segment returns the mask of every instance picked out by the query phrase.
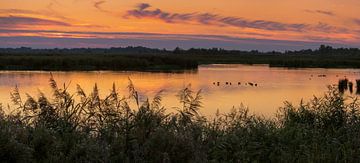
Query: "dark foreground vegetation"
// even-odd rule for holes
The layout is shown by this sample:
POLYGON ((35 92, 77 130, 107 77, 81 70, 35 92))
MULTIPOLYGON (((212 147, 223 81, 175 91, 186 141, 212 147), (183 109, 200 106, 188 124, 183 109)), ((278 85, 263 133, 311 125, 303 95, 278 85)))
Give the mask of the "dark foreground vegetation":
POLYGON ((129 70, 152 71, 160 71, 196 69, 199 64, 213 64, 226 63, 249 64, 268 64, 274 67, 307 68, 305 67, 330 68, 360 68, 360 50, 356 48, 340 48, 336 49, 329 46, 322 45, 319 49, 315 50, 308 49, 308 50, 277 52, 242 51, 234 50, 227 50, 215 48, 211 49, 193 49, 183 50, 179 48, 172 50, 163 50, 140 47, 115 48, 105 49, 88 49, 84 48, 76 49, 41 49, 21 48, 13 49, 9 48, 5 49, 0 49, 0 70, 48 70, 55 71, 59 70, 63 71, 76 70, 129 70))
POLYGON ((79 85, 76 94, 70 94, 65 86, 60 88, 52 78, 49 83, 53 90, 53 95, 50 100, 41 93, 36 99, 28 95, 25 99, 21 98, 17 87, 11 94, 14 105, 10 107, 13 113, 0 113, 0 156, 1 162, 357 162, 360 158, 360 108, 358 99, 347 99, 335 88, 329 87, 329 91, 321 98, 316 97, 307 103, 302 102, 298 107, 286 102, 275 118, 271 119, 250 114, 246 108, 235 108, 232 112, 225 114, 218 114, 213 118, 209 119, 202 116, 199 112, 201 105, 201 94, 193 92, 188 86, 179 92, 178 97, 182 107, 173 113, 166 113, 161 104, 161 94, 140 104, 138 94, 130 80, 129 85, 129 96, 120 95, 114 86, 108 96, 101 98, 96 84, 91 94, 86 94, 79 85), (137 104, 135 108, 128 106, 131 101, 137 104))

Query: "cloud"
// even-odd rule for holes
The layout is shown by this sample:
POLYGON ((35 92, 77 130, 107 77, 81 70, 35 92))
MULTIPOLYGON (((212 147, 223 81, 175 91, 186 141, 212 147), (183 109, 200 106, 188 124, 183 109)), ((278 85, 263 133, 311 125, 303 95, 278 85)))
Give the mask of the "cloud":
POLYGON ((54 6, 57 7, 64 7, 56 0, 52 0, 52 2, 50 2, 47 6, 47 10, 39 11, 40 16, 41 15, 45 15, 64 20, 73 20, 64 16, 61 13, 57 12, 54 8, 53 10, 54 6))
MULTIPOLYGON (((175 13, 167 12, 157 8, 152 9, 150 4, 146 3, 142 3, 137 5, 135 9, 132 10, 128 10, 124 18, 136 18, 140 19, 145 18, 159 19, 167 23, 196 23, 205 25, 228 26, 242 28, 248 28, 264 30, 273 31, 289 31, 300 32, 309 31, 332 32, 337 33, 346 31, 346 29, 336 27, 323 23, 321 23, 314 25, 302 23, 286 23, 274 21, 264 20, 252 20, 240 17, 226 16, 210 13, 196 13, 198 12, 190 13, 175 13)), ((324 11, 317 10, 317 12, 324 14, 332 14, 332 13, 324 11)))
POLYGON ((47 25, 64 26, 71 26, 71 24, 65 22, 54 20, 39 18, 32 17, 18 16, 3 16, 1 17, 0 18, 0 28, 1 28, 22 27, 38 25, 47 25))
POLYGON ((34 11, 30 10, 14 9, 0 9, 0 13, 3 14, 39 14, 39 12, 34 11))
MULTIPOLYGON (((124 47, 129 46, 141 46, 153 48, 160 48, 173 49, 176 47, 187 49, 195 47, 198 48, 211 48, 215 47, 227 49, 248 50, 270 51, 277 50, 275 51, 298 50, 311 48, 313 49, 318 48, 322 43, 336 47, 347 47, 352 45, 348 45, 325 42, 308 42, 298 41, 276 40, 255 39, 241 38, 234 38, 230 40, 215 39, 211 37, 201 37, 195 38, 191 36, 187 39, 181 39, 178 37, 167 37, 167 39, 159 39, 155 36, 147 37, 146 35, 140 39, 138 36, 134 37, 110 38, 80 38, 64 37, 60 38, 40 37, 0 37, 0 48, 15 47, 21 47, 23 46, 35 48, 79 48, 83 47, 85 48, 89 47, 96 48, 124 47)), ((182 38, 187 38, 187 35, 183 35, 182 38)))
POLYGON ((313 41, 322 41, 326 40, 328 42, 342 42, 343 40, 344 39, 334 38, 333 38, 325 36, 305 36, 306 39, 313 41))
POLYGON ((77 27, 98 28, 108 28, 108 26, 90 24, 86 23, 80 22, 74 19, 66 17, 56 12, 51 8, 53 7, 48 7, 48 10, 33 11, 33 10, 11 9, 0 9, 0 14, 7 15, 9 16, 5 17, 7 16, 0 16, 0 21, 5 23, 4 24, 0 24, 0 27, 4 28, 5 27, 28 26, 35 25, 49 25, 70 26, 77 27), (9 22, 5 22, 7 21, 11 21, 17 23, 17 24, 10 25, 12 24, 9 22), (50 17, 50 19, 40 18, 36 18, 39 17, 50 17), (34 20, 34 23, 32 23, 32 20, 34 20), (71 22, 73 23, 68 23, 71 22))
POLYGON ((107 2, 105 0, 101 0, 99 1, 95 1, 93 5, 95 8, 102 12, 105 12, 110 13, 110 11, 108 11, 102 8, 102 5, 107 2))
POLYGON ((101 1, 94 2, 94 7, 100 10, 102 10, 101 5, 107 2, 103 0, 101 1))
MULTIPOLYGON (((319 42, 328 44, 338 42, 336 43, 347 42, 343 39, 339 38, 334 38, 323 36, 304 36, 306 41, 285 40, 267 39, 252 39, 240 36, 215 35, 193 34, 170 34, 152 33, 130 32, 111 32, 71 31, 45 30, 30 30, 8 29, 0 29, 0 36, 5 36, 18 37, 25 36, 30 33, 34 36, 50 38, 75 38, 90 39, 97 40, 95 39, 104 40, 106 39, 111 40, 130 40, 138 42, 145 41, 150 41, 163 42, 167 47, 171 46, 175 46, 178 44, 171 45, 170 43, 166 43, 166 41, 179 42, 186 43, 186 47, 190 47, 190 42, 197 43, 192 46, 195 47, 199 47, 196 45, 201 45, 201 47, 225 47, 235 44, 239 44, 243 42, 255 44, 259 46, 264 43, 268 44, 272 40, 271 45, 275 45, 275 44, 279 46, 284 44, 287 42, 304 44, 306 42, 313 42, 311 43, 319 42), (205 42, 211 42, 211 45, 205 46, 205 42), (220 42, 218 46, 216 44, 216 42, 220 42)), ((164 47, 159 46, 160 49, 164 47)), ((133 46, 137 46, 134 43, 133 46)))
MULTIPOLYGON (((1 29, 0 27, 0 35, 3 34, 18 36, 21 36, 21 34, 31 33, 32 34, 36 34, 40 36, 45 35, 50 35, 55 34, 58 36, 68 35, 72 35, 78 37, 82 37, 91 38, 89 37, 98 38, 138 38, 143 39, 141 38, 162 39, 175 38, 184 40, 191 39, 208 39, 215 40, 232 41, 238 37, 233 37, 221 35, 210 35, 198 34, 200 35, 194 34, 169 34, 153 33, 131 32, 97 32, 85 31, 87 32, 81 31, 71 31, 49 30, 37 30, 15 29, 1 29)), ((246 33, 244 34, 254 35, 254 33, 246 33)))
POLYGON ((48 10, 36 11, 31 10, 15 9, 0 9, 0 13, 2 14, 13 15, 32 15, 45 16, 54 18, 63 20, 67 20, 68 21, 73 19, 71 19, 66 17, 56 12, 52 9, 52 5, 47 7, 48 10))
POLYGON ((147 8, 151 7, 151 5, 146 3, 141 3, 137 5, 137 6, 139 10, 143 10, 147 8))
POLYGON ((331 11, 319 10, 303 10, 306 12, 316 14, 320 14, 328 16, 335 16, 336 14, 335 13, 331 11))
POLYGON ((346 28, 337 27, 327 24, 328 23, 319 22, 318 24, 314 25, 313 25, 308 29, 310 30, 322 32, 340 33, 349 33, 354 32, 346 28))
POLYGON ((353 22, 358 25, 360 25, 360 19, 353 19, 353 22))
POLYGON ((196 14, 195 13, 183 14, 174 13, 174 14, 166 12, 163 11, 159 9, 151 10, 146 10, 151 7, 151 5, 146 3, 141 3, 136 6, 137 8, 133 10, 129 10, 125 16, 125 18, 131 17, 142 18, 157 18, 169 23, 188 21, 189 21, 195 18, 196 14))
MULTIPOLYGON (((308 27, 308 25, 306 24, 290 24, 277 22, 264 20, 246 20, 241 18, 233 17, 226 17, 218 19, 218 22, 223 23, 223 24, 238 27, 242 27, 267 30, 288 31, 302 31, 308 27)), ((209 19, 204 19, 208 22, 209 19)), ((202 20, 203 22, 203 19, 199 19, 202 20)))

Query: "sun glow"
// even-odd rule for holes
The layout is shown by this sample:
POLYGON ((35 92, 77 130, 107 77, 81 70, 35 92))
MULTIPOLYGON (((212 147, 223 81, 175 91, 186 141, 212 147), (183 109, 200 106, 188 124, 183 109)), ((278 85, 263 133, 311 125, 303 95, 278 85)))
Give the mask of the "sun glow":
POLYGON ((203 0, 188 2, 177 0, 171 2, 163 1, 124 1, 106 0, 100 1, 66 0, 61 1, 51 0, 37 1, 5 0, 0 2, 0 37, 34 36, 56 38, 86 38, 139 39, 139 36, 112 35, 108 33, 144 33, 141 38, 146 37, 146 33, 155 33, 160 35, 158 39, 167 39, 161 34, 174 35, 184 35, 183 40, 186 35, 216 35, 246 39, 286 40, 290 41, 323 42, 356 45, 360 44, 360 19, 356 15, 360 15, 359 2, 350 0, 346 2, 325 2, 325 0, 315 1, 307 0, 295 3, 282 0, 258 1, 250 2, 242 0, 238 1, 230 0, 226 3, 218 1, 207 1, 203 0), (19 30, 14 32, 9 30, 19 30), (190 3, 192 5, 184 5, 190 3))

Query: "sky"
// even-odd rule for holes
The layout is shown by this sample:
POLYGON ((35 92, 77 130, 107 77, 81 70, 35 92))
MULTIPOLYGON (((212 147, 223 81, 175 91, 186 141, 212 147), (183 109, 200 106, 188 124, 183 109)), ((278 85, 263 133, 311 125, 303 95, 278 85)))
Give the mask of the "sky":
POLYGON ((360 47, 360 0, 304 0, 300 1, 290 0, 181 0, 37 0, 0 0, 0 47, 66 48, 87 47, 99 47, 103 48, 110 47, 143 46, 154 48, 161 48, 172 49, 176 47, 186 48, 210 48, 214 47, 228 49, 269 51, 274 50, 295 50, 311 48, 316 48, 323 44, 339 47, 360 47))

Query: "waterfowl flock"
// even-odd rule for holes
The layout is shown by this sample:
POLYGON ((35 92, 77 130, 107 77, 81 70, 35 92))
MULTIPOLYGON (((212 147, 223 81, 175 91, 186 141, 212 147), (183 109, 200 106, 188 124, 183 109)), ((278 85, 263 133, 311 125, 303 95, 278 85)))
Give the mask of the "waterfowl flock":
MULTIPOLYGON (((244 85, 248 85, 252 87, 256 87, 259 85, 257 83, 249 82, 245 82, 244 85)), ((217 86, 221 86, 221 82, 213 82, 213 85, 217 86)), ((224 83, 224 85, 232 85, 232 82, 227 81, 222 83, 224 83)), ((242 82, 237 82, 238 87, 239 86, 242 85, 242 82)))
MULTIPOLYGON (((360 94, 360 79, 357 79, 354 84, 354 82, 348 80, 346 74, 343 79, 339 79, 338 87, 339 91, 343 93, 344 91, 349 90, 350 93, 354 93, 353 92, 356 88, 356 94, 360 94)), ((238 81, 237 84, 237 86, 241 86, 241 85, 253 87, 257 87, 258 85, 257 83, 251 82, 242 82, 238 81)), ((230 86, 232 85, 232 82, 227 81, 223 82, 217 81, 212 83, 214 84, 212 85, 219 86, 223 85, 230 86)), ((320 78, 325 78, 328 76, 324 74, 320 74, 316 76, 320 78)), ((309 78, 309 80, 313 80, 311 79, 314 78, 315 75, 311 74, 309 78)), ((339 75, 336 75, 336 77, 339 77, 339 75)), ((235 84, 233 85, 236 85, 236 81, 235 84)), ((336 84, 333 85, 336 86, 336 84)))

